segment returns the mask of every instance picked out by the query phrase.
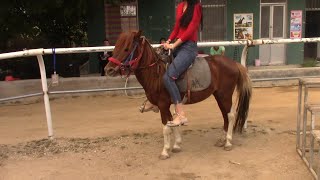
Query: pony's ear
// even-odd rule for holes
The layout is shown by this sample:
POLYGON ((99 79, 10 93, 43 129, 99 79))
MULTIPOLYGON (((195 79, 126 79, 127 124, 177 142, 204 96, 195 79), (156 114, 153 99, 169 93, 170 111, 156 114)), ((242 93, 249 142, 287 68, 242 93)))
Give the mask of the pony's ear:
POLYGON ((134 34, 134 38, 135 40, 139 40, 141 36, 142 32, 140 29, 138 32, 133 32, 134 34))

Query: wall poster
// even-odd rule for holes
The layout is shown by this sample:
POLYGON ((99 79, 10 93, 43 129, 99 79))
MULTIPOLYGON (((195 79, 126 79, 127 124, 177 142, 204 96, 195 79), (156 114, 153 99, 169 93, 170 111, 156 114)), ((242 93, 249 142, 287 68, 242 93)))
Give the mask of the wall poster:
POLYGON ((234 14, 234 40, 243 40, 252 39, 253 37, 253 13, 244 13, 242 14, 234 14))
POLYGON ((292 10, 290 14, 291 18, 290 16, 290 38, 296 39, 297 38, 302 38, 302 10, 292 10))

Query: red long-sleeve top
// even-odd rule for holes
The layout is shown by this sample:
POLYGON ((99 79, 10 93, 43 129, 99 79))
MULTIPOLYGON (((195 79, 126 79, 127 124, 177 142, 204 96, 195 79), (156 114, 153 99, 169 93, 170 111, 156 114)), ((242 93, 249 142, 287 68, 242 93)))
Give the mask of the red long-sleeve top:
POLYGON ((183 11, 184 4, 188 2, 181 2, 178 6, 176 12, 176 20, 174 28, 169 38, 171 40, 178 38, 180 38, 183 42, 186 41, 190 40, 196 42, 198 39, 198 31, 201 19, 202 14, 201 11, 202 11, 200 3, 198 3, 195 5, 192 19, 189 24, 186 28, 180 26, 180 20, 184 12, 183 11))

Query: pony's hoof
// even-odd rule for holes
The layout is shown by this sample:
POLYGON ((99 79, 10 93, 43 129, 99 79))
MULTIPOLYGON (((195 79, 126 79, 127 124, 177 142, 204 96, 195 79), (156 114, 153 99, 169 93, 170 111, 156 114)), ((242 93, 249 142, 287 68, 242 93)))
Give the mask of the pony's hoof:
POLYGON ((178 153, 182 151, 182 149, 180 148, 173 148, 172 151, 174 153, 178 153))
POLYGON ((159 157, 160 160, 165 160, 169 158, 171 156, 167 155, 162 155, 162 153, 159 157))
POLYGON ((220 139, 215 143, 216 148, 217 147, 223 147, 225 145, 225 141, 220 139))
POLYGON ((232 144, 231 146, 224 146, 224 150, 227 151, 231 151, 233 147, 232 148, 232 144))

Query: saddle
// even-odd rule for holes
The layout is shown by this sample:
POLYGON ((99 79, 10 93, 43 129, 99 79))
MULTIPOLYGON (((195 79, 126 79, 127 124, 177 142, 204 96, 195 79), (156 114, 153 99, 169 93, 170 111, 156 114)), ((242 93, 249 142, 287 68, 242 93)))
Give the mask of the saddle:
POLYGON ((185 94, 184 99, 183 97, 182 103, 190 102, 190 96, 191 92, 196 92, 204 90, 210 86, 211 82, 211 73, 207 60, 203 57, 205 56, 197 56, 194 62, 179 78, 176 82, 180 92, 185 94))
MULTIPOLYGON (((183 97, 182 103, 190 102, 190 96, 191 92, 196 92, 204 90, 210 86, 211 82, 211 73, 207 60, 204 58, 208 56, 209 55, 198 55, 195 60, 186 71, 182 74, 180 76, 176 82, 179 90, 181 94, 185 94, 184 99, 183 97)), ((163 49, 160 49, 157 53, 162 61, 168 66, 172 61, 173 57, 170 57, 166 51, 160 51, 163 49)))
MULTIPOLYGON (((177 83, 178 88, 181 94, 186 94, 183 98, 182 103, 190 102, 190 96, 191 92, 196 92, 201 91, 209 87, 211 83, 211 74, 208 62, 205 58, 206 57, 210 55, 202 54, 198 55, 194 61, 190 66, 184 73, 180 75, 178 80, 176 81, 177 83)), ((170 64, 171 64, 173 59, 172 55, 168 55, 168 51, 167 51, 162 48, 157 48, 156 52, 159 56, 162 62, 166 63, 166 68, 170 64)))

